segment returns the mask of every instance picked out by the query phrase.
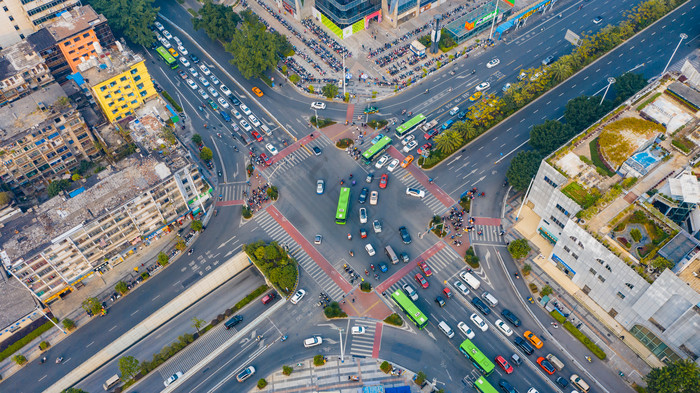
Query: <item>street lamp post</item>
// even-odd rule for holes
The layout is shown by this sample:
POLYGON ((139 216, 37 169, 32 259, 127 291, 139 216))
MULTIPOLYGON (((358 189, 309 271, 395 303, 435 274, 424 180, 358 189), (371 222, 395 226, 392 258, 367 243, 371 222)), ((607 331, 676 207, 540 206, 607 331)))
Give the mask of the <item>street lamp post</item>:
POLYGON ((497 0, 496 4, 495 13, 494 18, 493 16, 492 24, 489 35, 489 39, 490 41, 492 39, 492 35, 497 17, 498 13, 498 9, 499 1, 497 0))
POLYGON ((603 105, 602 104, 611 85, 615 83, 616 81, 617 80, 613 77, 608 77, 607 80, 608 84, 602 97, 601 101, 599 105, 603 105))
POLYGON ((317 111, 314 107, 315 119, 315 120, 317 132, 319 131, 319 121, 317 113, 317 111))
POLYGON ((340 356, 341 363, 344 363, 344 353, 343 338, 342 334, 343 330, 342 328, 335 326, 334 327, 338 330, 339 334, 339 342, 340 346, 341 358, 340 356))
POLYGON ((666 71, 670 65, 671 62, 675 54, 683 40, 687 38, 687 36, 685 33, 681 33, 680 35, 680 39, 669 60, 666 66, 662 72, 661 75, 663 75, 666 71))

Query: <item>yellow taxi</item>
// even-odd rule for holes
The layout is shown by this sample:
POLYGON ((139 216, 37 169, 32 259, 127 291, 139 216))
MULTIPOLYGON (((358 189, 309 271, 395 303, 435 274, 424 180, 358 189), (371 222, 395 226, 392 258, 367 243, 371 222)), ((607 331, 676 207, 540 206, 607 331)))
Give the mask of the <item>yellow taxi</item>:
POLYGON ((263 96, 263 92, 257 87, 253 87, 252 90, 258 97, 262 97, 263 96))
POLYGON ((475 92, 471 97, 470 95, 469 100, 473 102, 478 100, 482 96, 482 92, 478 91, 479 92, 475 92))
POLYGON ((523 335, 535 348, 539 349, 543 347, 543 343, 535 334, 530 331, 526 331, 523 335))
POLYGON ((180 55, 179 54, 175 49, 171 48, 168 49, 168 50, 171 55, 175 58, 176 58, 180 55))
POLYGON ((401 165, 403 168, 407 168, 413 161, 414 160, 414 156, 412 155, 410 155, 406 157, 405 158, 402 162, 401 165))

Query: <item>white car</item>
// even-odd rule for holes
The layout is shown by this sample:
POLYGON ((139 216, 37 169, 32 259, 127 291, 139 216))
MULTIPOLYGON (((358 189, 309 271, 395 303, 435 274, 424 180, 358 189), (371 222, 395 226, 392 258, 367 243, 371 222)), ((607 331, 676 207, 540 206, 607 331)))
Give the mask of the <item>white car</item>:
POLYGON ((254 374, 256 370, 253 366, 248 366, 238 374, 236 378, 239 383, 244 381, 254 374))
POLYGON ((392 172, 396 169, 400 162, 398 159, 393 159, 389 164, 386 169, 390 172, 392 172))
POLYGON ((208 80, 203 76, 201 76, 198 78, 200 82, 203 86, 208 87, 210 84, 208 80))
POLYGON ((180 58, 179 56, 179 61, 181 62, 183 66, 188 67, 192 64, 186 59, 187 58, 181 56, 180 58))
POLYGON ((242 128, 247 131, 249 132, 253 129, 252 128, 245 120, 241 120, 240 123, 242 128))
POLYGON ((322 344, 323 340, 320 336, 313 336, 315 337, 311 337, 304 340, 304 346, 307 348, 315 346, 322 344))
POLYGON ((257 118, 253 115, 249 115, 248 118, 253 125, 254 126, 259 127, 261 124, 257 118))
POLYGON ((172 36, 170 32, 166 30, 162 30, 162 32, 163 36, 167 39, 171 39, 172 37, 172 36))
POLYGON ((212 74, 210 77, 211 82, 215 85, 218 85, 220 82, 216 76, 212 74))
POLYGON ((505 92, 511 88, 511 84, 510 83, 506 83, 502 88, 502 91, 505 92))
POLYGON ((199 74, 197 70, 194 68, 192 67, 187 70, 191 73, 192 76, 197 77, 199 76, 199 74))
POLYGON ((503 321, 501 319, 497 319, 499 320, 496 320, 495 324, 498 328, 500 330, 507 336, 511 336, 513 333, 512 329, 503 321))
POLYGON ((360 222, 364 224, 365 222, 366 224, 368 219, 367 215, 367 212, 365 208, 360 208, 359 210, 360 222))
POLYGON ((183 372, 179 371, 178 372, 169 377, 168 379, 164 381, 165 388, 166 387, 167 387, 172 383, 183 376, 183 372))
POLYGON ((412 141, 415 140, 415 136, 413 135, 409 135, 401 140, 401 143, 404 145, 406 145, 412 141))
POLYGON ((163 37, 162 36, 160 40, 159 40, 164 47, 164 48, 168 49, 172 47, 172 46, 168 40, 163 37))
POLYGON ((408 284, 404 284, 402 287, 403 289, 412 301, 417 301, 418 299, 418 295, 412 286, 408 284))
POLYGON ((455 281, 453 284, 454 287, 465 296, 469 294, 470 292, 466 285, 460 281, 455 281))
MULTIPOLYGON (((539 393, 538 390, 533 387, 532 387, 528 389, 527 393, 539 393)), ((574 391, 571 393, 575 392, 577 391, 574 391)))
POLYGON ((311 107, 312 109, 316 109, 321 110, 326 108, 326 104, 322 102, 312 102, 311 107))
POLYGON ((382 155, 375 165, 375 168, 380 169, 386 164, 389 159, 390 158, 386 155, 382 155))
POLYGON ((242 115, 237 110, 233 109, 231 111, 233 115, 236 119, 242 119, 242 115))
POLYGON ((240 104, 239 108, 240 108, 242 112, 246 115, 251 115, 252 113, 250 109, 244 104, 240 104))
POLYGON ((188 55, 189 53, 185 47, 181 45, 178 45, 178 51, 179 51, 181 55, 188 55))
POLYGON ((366 330, 366 328, 362 326, 353 326, 351 329, 351 334, 354 335, 360 335, 365 334, 366 330))
MULTIPOLYGON (((211 96, 216 98, 217 96, 218 98, 219 94, 216 90, 216 89, 210 86, 207 90, 208 90, 211 96)), ((227 108, 228 107, 228 103, 225 107, 227 108)))
POLYGON ((181 41, 177 36, 173 36, 172 38, 178 46, 182 46, 182 42, 181 41))
POLYGON ((198 88, 195 82, 191 79, 187 79, 187 81, 186 81, 188 85, 191 89, 196 90, 198 88))
POLYGON ((268 143, 266 144, 266 148, 273 156, 278 154, 279 153, 277 149, 272 144, 268 143))
POLYGON ((207 66, 203 64, 200 64, 199 67, 202 72, 206 75, 210 75, 211 73, 207 66))
POLYGON ((472 339, 475 337, 475 333, 467 326, 467 324, 461 321, 458 324, 458 328, 466 335, 468 339, 472 339))
POLYGON ((404 146, 402 150, 407 153, 411 151, 413 149, 417 147, 418 143, 416 140, 410 142, 405 146, 404 146))
POLYGON ((206 100, 210 97, 209 96, 204 90, 200 88, 198 91, 198 92, 203 99, 206 100))
POLYGON ((370 192, 370 205, 377 205, 378 201, 378 191, 374 190, 370 192))
POLYGON ((156 21, 157 22, 154 22, 155 27, 160 31, 161 31, 165 28, 164 27, 160 22, 156 21))
POLYGON ((452 116, 456 115, 459 111, 460 110, 458 106, 454 106, 449 112, 449 115, 452 116))
POLYGON ((425 191, 420 189, 408 187, 406 190, 406 193, 407 195, 416 197, 421 198, 425 197, 425 191))
POLYGON ((375 251, 372 245, 368 243, 368 244, 365 245, 365 249, 369 255, 370 256, 374 256, 376 252, 375 251))
POLYGON ((375 233, 379 233, 382 232, 382 226, 380 221, 378 220, 374 220, 372 226, 373 226, 373 230, 375 233))
POLYGON ((228 96, 230 96, 232 94, 229 88, 226 86, 222 84, 219 88, 221 91, 223 93, 228 96))
POLYGON ((495 58, 493 59, 486 64, 487 68, 491 68, 494 67, 500 63, 500 60, 497 58, 495 58))
POLYGON ((483 82, 476 87, 476 91, 482 91, 487 89, 490 87, 490 83, 488 82, 483 82))
POLYGON ((290 300, 290 301, 292 304, 296 304, 303 298, 306 293, 305 290, 301 289, 297 290, 290 300))
POLYGON ((531 81, 535 81, 540 78, 542 74, 539 72, 538 72, 533 75, 532 75, 530 79, 531 81))
POLYGON ((319 195, 323 194, 325 186, 325 184, 324 180, 320 179, 318 180, 317 181, 317 189, 316 191, 318 195, 319 195))
POLYGON ((230 106, 228 102, 223 97, 219 97, 217 100, 218 102, 222 107, 227 109, 230 106))
POLYGON ((470 319, 480 330, 484 332, 488 330, 488 326, 480 316, 475 313, 473 313, 470 317, 470 319))

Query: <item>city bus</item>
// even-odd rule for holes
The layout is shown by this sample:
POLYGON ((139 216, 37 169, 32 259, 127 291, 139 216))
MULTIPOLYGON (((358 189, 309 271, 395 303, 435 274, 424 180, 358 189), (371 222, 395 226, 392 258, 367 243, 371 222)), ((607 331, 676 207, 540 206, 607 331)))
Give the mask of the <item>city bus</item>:
POLYGON ((392 141, 391 137, 383 136, 378 142, 373 145, 362 154, 366 164, 370 164, 373 159, 383 152, 390 146, 392 141))
POLYGON ((346 223, 349 201, 350 197, 350 187, 341 187, 340 192, 339 200, 337 209, 336 214, 335 222, 338 224, 343 225, 346 223))
POLYGON ((484 393, 498 393, 498 390, 497 390, 488 382, 484 376, 482 376, 473 382, 473 385, 477 392, 484 393))
POLYGON ((400 138, 408 134, 421 125, 426 121, 426 117, 422 114, 418 114, 411 119, 396 128, 395 131, 396 136, 400 138))
POLYGON ((171 69, 175 69, 179 66, 177 62, 173 56, 162 46, 159 46, 156 50, 160 56, 171 69))
POLYGON ((401 289, 397 289, 391 296, 394 301, 404 312, 413 323, 420 329, 426 326, 428 322, 427 316, 421 312, 419 308, 415 305, 401 289))
POLYGON ((489 359, 489 358, 480 351, 477 346, 472 343, 469 339, 465 339, 462 343, 459 348, 460 352, 462 352, 485 377, 491 374, 495 368, 495 366, 489 359))

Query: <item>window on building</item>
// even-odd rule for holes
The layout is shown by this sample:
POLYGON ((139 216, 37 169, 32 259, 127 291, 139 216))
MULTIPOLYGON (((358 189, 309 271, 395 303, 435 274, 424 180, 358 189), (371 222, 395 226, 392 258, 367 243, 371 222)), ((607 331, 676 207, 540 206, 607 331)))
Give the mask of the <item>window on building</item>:
POLYGON ((142 90, 144 88, 144 84, 142 83, 141 83, 136 86, 139 90, 142 90))
POLYGON ((134 68, 130 70, 130 72, 132 75, 138 73, 138 69, 134 68))
POLYGON ((563 247, 564 251, 567 251, 565 252, 570 253, 570 248, 567 247, 569 246, 565 246, 563 247))
POLYGON ((553 187, 556 188, 558 187, 556 183, 555 183, 550 179, 546 176, 544 176, 544 181, 546 182, 553 187))
POLYGON ((596 260, 599 264, 603 265, 601 264, 604 264, 604 261, 602 259, 598 258, 596 258, 596 260))
POLYGON ((147 92, 146 91, 142 91, 138 94, 143 97, 147 95, 147 92))
POLYGON ((18 25, 14 25, 14 27, 16 31, 20 30, 19 26, 18 25))
POLYGON ((589 272, 595 276, 597 273, 597 271, 595 269, 591 268, 590 267, 589 272))
POLYGON ((132 105, 136 105, 138 101, 137 100, 133 100, 130 102, 132 105))
POLYGON ((550 219, 561 228, 563 229, 565 225, 562 223, 557 219, 553 216, 550 216, 550 219))
POLYGON ((625 284, 628 288, 633 289, 634 287, 634 285, 630 283, 625 283, 625 284))
POLYGON ((75 37, 73 40, 73 42, 78 42, 80 39, 80 37, 75 37))
POLYGON ((571 254, 574 259, 577 260, 579 256, 577 254, 573 253, 571 254))
POLYGON ((122 80, 122 82, 127 80, 127 77, 126 76, 122 76, 120 79, 121 82, 122 80))
POLYGON ((604 279, 601 275, 597 275, 599 276, 597 277, 600 281, 604 283, 605 281, 605 277, 604 279))
POLYGON ((618 297, 622 299, 625 299, 626 296, 622 293, 619 291, 618 290, 617 295, 618 297))
POLYGON ((6 12, 9 12, 9 10, 7 6, 3 6, 3 10, 6 12))
MULTIPOLYGON (((24 34, 20 34, 19 36, 21 40, 25 39, 25 35, 24 34)), ((2 50, 2 47, 0 47, 0 50, 2 50)))
POLYGON ((10 14, 9 19, 10 21, 14 21, 14 17, 11 15, 10 14))
POLYGON ((570 213, 564 208, 561 205, 557 204, 556 203, 556 208, 566 215, 568 218, 570 215, 570 213))
POLYGON ((105 91, 106 90, 106 86, 101 86, 100 89, 100 91, 105 91))
POLYGON ((643 344, 659 359, 665 363, 675 362, 683 359, 671 349, 660 339, 653 333, 649 331, 646 327, 639 325, 635 325, 630 329, 630 333, 643 344))
POLYGON ((86 38, 90 36, 90 33, 86 33, 81 36, 84 38, 86 38))
POLYGON ((138 81, 137 82, 141 80, 142 79, 140 75, 136 75, 138 76, 134 77, 134 81, 138 81))
POLYGON ((605 266, 606 267, 604 268, 610 272, 612 272, 611 268, 610 266, 606 264, 605 266))
POLYGON ((80 47, 79 45, 78 50, 82 50, 86 47, 83 45, 81 46, 80 47))

